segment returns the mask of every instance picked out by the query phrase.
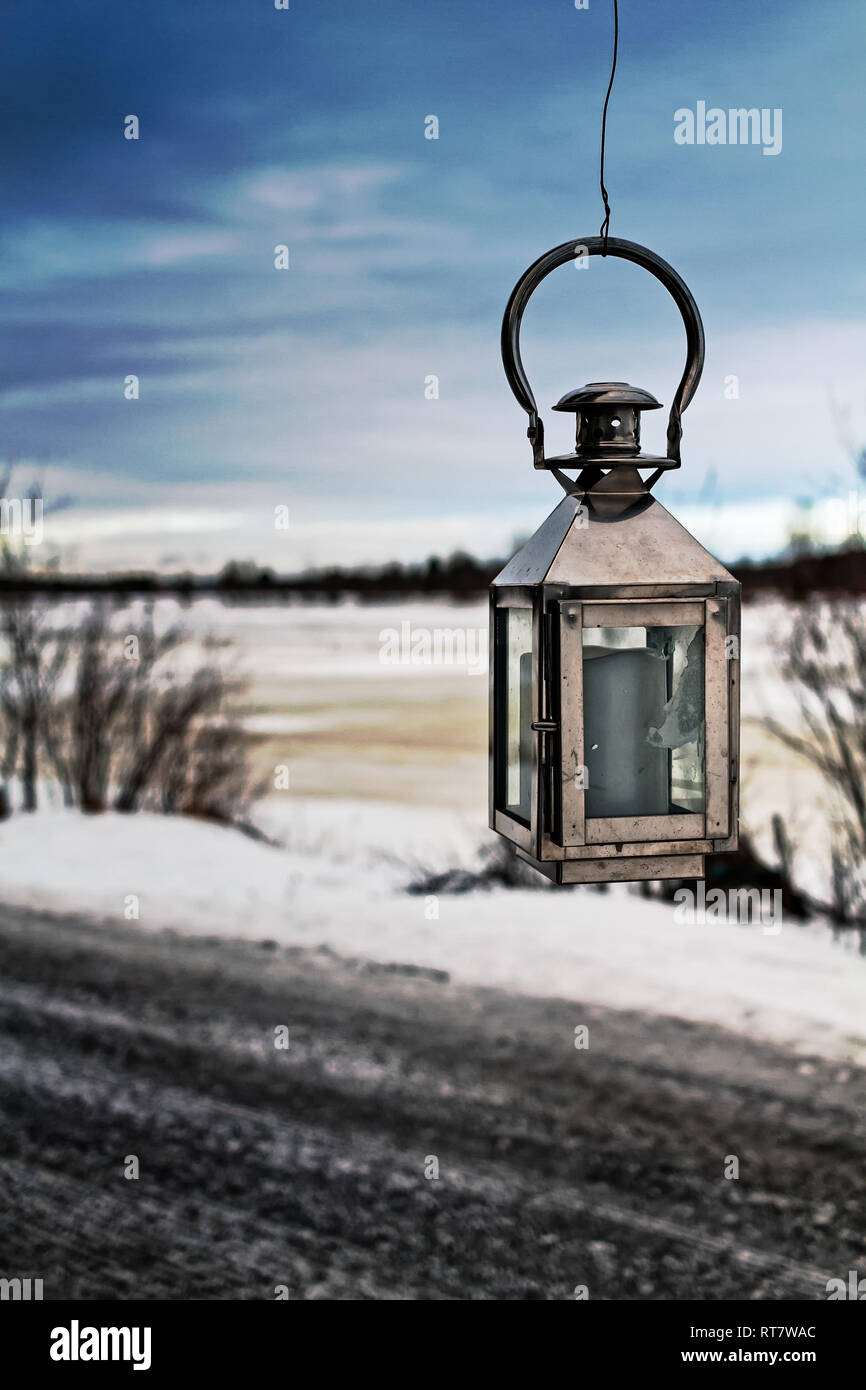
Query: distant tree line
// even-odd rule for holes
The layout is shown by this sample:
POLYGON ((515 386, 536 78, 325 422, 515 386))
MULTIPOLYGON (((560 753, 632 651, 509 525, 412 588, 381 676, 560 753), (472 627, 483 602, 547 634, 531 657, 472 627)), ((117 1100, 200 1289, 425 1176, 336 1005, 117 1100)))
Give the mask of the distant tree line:
POLYGON ((0 573, 0 594, 42 593, 58 596, 171 594, 192 599, 207 595, 257 599, 295 596, 312 600, 337 600, 348 595, 375 600, 432 593, 455 598, 473 597, 484 592, 506 561, 502 560, 482 560, 460 551, 446 558, 434 556, 423 562, 404 565, 394 561, 378 567, 368 566, 349 568, 334 566, 285 577, 248 561, 229 561, 215 577, 190 573, 162 574, 144 571, 100 575, 76 574, 61 571, 0 573))
MULTIPOLYGON (((394 561, 381 566, 329 567, 286 576, 248 561, 229 561, 217 575, 165 574, 144 571, 97 575, 34 571, 0 572, 0 596, 40 593, 57 597, 168 594, 190 600, 211 594, 232 601, 299 598, 305 601, 338 601, 349 596, 372 602, 423 596, 467 601, 482 596, 506 562, 505 558, 481 559, 460 550, 447 557, 432 556, 423 562, 404 564, 394 561)), ((731 567, 743 585, 744 600, 772 593, 799 603, 815 594, 856 597, 866 593, 866 549, 859 545, 832 552, 812 553, 759 562, 740 560, 731 567)))

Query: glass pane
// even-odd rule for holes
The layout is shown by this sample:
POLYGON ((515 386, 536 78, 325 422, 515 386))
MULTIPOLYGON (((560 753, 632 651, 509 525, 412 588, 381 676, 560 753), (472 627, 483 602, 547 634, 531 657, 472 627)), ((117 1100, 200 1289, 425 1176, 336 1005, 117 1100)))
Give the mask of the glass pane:
POLYGON ((499 683, 500 755, 502 766, 500 805, 505 811, 528 822, 531 814, 532 753, 532 608, 514 608, 500 610, 497 637, 499 648, 499 683))
POLYGON ((583 630, 584 748, 587 817, 603 817, 659 815, 704 811, 705 712, 704 707, 704 630, 702 625, 588 628, 583 630))

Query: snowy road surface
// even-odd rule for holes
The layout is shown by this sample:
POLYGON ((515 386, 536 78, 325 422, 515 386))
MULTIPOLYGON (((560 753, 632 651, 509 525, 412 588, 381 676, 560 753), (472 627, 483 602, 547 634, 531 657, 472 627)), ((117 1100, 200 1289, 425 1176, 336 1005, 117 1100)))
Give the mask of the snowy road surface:
POLYGON ((582 1286, 592 1299, 824 1299, 829 1278, 845 1277, 862 1259, 865 1073, 820 1060, 796 1062, 783 1050, 685 1021, 455 984, 433 973, 342 959, 330 951, 192 937, 14 910, 0 907, 0 1241, 4 1274, 43 1278, 46 1299, 271 1299, 282 1285, 292 1299, 571 1299, 582 1286), (588 1048, 574 1048, 576 1026, 588 1027, 588 1048), (275 1028, 288 1027, 288 1049, 275 1048, 275 1028), (124 1177, 134 1156, 139 1177, 124 1177), (725 1179, 735 1156, 740 1176, 725 1179))

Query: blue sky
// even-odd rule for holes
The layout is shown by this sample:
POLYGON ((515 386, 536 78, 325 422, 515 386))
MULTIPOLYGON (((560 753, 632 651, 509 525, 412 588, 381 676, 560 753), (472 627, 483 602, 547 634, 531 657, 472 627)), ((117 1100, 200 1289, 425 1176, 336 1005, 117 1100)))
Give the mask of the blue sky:
MULTIPOLYGON (((613 33, 611 0, 576 11, 573 0, 377 1, 295 0, 287 13, 266 0, 185 5, 156 0, 65 7, 33 0, 8 6, 2 54, 4 199, 0 240, 0 449, 21 483, 41 477, 47 494, 75 499, 48 530, 72 563, 213 566, 233 554, 293 569, 308 563, 418 557, 459 544, 490 554, 536 526, 561 495, 553 480, 532 470, 523 416, 508 391, 497 352, 501 313, 514 280, 545 248, 599 230, 598 138, 613 33), (290 506, 290 531, 274 532, 274 506, 290 506), (139 116, 140 140, 123 139, 124 116, 139 116), (290 247, 290 269, 274 270, 274 245, 290 247), (124 400, 124 377, 140 376, 140 400, 124 400), (439 140, 424 139, 425 116, 439 117, 439 140), (425 377, 439 377, 439 400, 425 400, 425 377)), ((799 497, 844 497, 855 481, 848 445, 865 442, 863 6, 856 0, 730 0, 726 3, 621 0, 620 62, 609 115, 608 174, 613 234, 648 244, 678 267, 699 301, 709 341, 704 381, 684 420, 684 465, 659 494, 727 558, 772 547, 799 497), (676 145, 674 112, 697 106, 782 108, 783 144, 776 157, 755 146, 676 145), (739 377, 739 399, 724 396, 728 376, 739 377)), ((588 379, 627 378, 669 404, 684 352, 676 309, 655 282, 630 265, 593 260, 586 272, 566 265, 539 290, 525 318, 525 360, 542 407, 588 379)), ((569 449, 571 418, 548 417, 549 446, 569 449)), ((661 412, 646 422, 646 444, 661 446, 661 412)))

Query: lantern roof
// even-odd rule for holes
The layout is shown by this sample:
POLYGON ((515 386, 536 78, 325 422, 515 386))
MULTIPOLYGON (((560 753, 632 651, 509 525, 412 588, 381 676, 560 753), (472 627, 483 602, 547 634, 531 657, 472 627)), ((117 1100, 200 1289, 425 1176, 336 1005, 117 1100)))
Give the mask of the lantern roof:
POLYGON ((592 382, 566 393, 552 409, 561 412, 579 412, 593 406, 616 407, 636 407, 641 410, 661 409, 661 403, 649 392, 641 388, 636 388, 625 382, 610 381, 606 382, 592 382))
POLYGON ((494 580, 496 586, 559 584, 571 587, 603 588, 628 585, 658 588, 683 585, 714 585, 718 582, 734 582, 732 575, 654 498, 625 515, 604 519, 582 504, 582 492, 568 494, 494 580))

